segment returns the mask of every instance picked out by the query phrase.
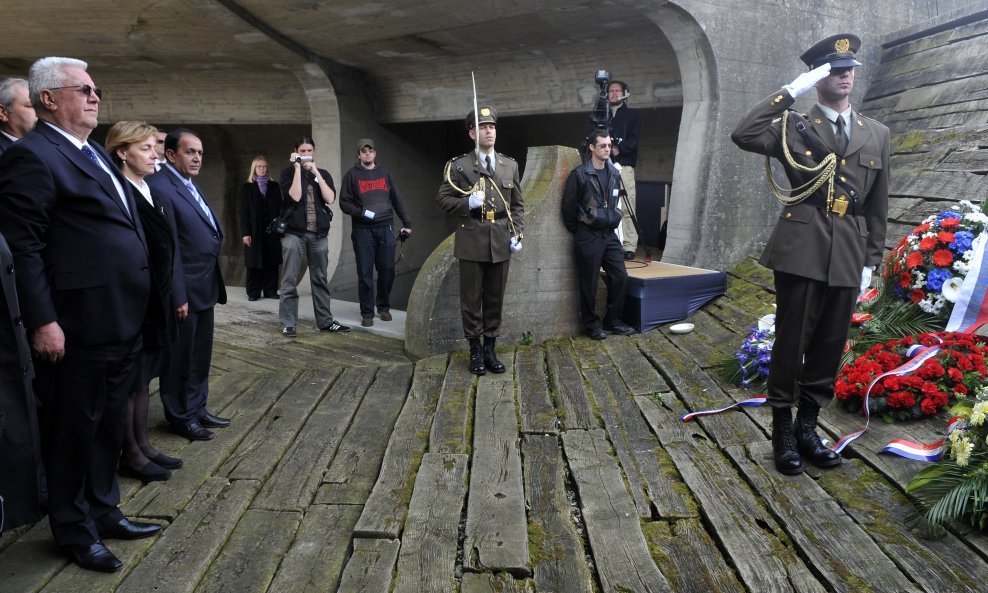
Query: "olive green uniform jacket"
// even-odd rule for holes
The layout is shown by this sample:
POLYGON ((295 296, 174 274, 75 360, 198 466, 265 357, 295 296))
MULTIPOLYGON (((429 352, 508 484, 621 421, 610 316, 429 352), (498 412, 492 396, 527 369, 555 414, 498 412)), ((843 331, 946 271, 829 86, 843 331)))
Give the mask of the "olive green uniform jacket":
MULTIPOLYGON (((852 111, 850 140, 845 155, 838 154, 838 165, 835 175, 834 196, 847 195, 852 188, 857 194, 856 203, 843 217, 819 207, 805 203, 784 207, 759 262, 770 269, 824 282, 833 287, 859 287, 863 266, 878 266, 882 260, 887 223, 890 134, 888 128, 876 121, 852 111)), ((735 144, 744 150, 776 158, 783 166, 791 187, 803 186, 813 175, 788 166, 782 151, 781 116, 795 102, 786 90, 781 90, 761 101, 740 120, 731 136, 735 144)), ((808 136, 821 154, 812 154, 790 117, 787 133, 787 139, 794 161, 805 166, 815 166, 830 152, 837 152, 837 142, 832 126, 817 104, 804 116, 808 136)), ((813 194, 826 199, 827 183, 813 194)))
POLYGON ((518 165, 514 160, 500 153, 495 153, 495 172, 492 178, 478 160, 476 150, 449 161, 444 169, 443 179, 437 199, 438 206, 443 211, 455 217, 455 232, 454 255, 461 260, 496 263, 508 260, 510 256, 509 244, 512 223, 514 228, 514 234, 522 238, 524 209, 520 187, 518 165), (481 177, 486 178, 486 202, 494 206, 495 220, 478 219, 471 216, 468 201, 473 187, 481 177), (446 177, 446 170, 455 187, 451 186, 446 177), (504 215, 510 211, 510 219, 504 215), (468 191, 467 195, 458 190, 468 191))

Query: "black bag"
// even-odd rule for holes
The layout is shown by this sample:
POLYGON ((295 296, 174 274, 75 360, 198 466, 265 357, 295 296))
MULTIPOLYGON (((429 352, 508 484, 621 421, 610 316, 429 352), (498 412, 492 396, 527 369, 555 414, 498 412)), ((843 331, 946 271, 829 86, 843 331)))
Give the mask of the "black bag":
POLYGON ((288 221, 288 217, 292 210, 285 210, 272 220, 266 228, 267 233, 279 236, 283 236, 286 232, 288 221))

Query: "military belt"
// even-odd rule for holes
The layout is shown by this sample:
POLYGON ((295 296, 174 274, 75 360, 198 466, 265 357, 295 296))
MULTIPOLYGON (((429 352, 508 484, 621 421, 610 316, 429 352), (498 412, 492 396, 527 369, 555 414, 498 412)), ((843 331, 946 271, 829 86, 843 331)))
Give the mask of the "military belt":
POLYGON ((501 211, 494 212, 493 210, 486 210, 484 213, 480 207, 469 210, 470 217, 479 220, 485 220, 492 221, 507 218, 507 212, 501 211))

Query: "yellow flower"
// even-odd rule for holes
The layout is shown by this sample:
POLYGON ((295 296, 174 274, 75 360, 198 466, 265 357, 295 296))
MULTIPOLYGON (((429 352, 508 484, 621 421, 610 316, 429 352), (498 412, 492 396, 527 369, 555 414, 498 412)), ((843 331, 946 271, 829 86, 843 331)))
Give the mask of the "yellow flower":
POLYGON ((955 456, 957 465, 963 467, 967 465, 974 445, 968 438, 963 437, 952 446, 952 452, 955 456))
POLYGON ((973 407, 970 418, 970 423, 974 426, 980 426, 985 420, 987 414, 988 416, 988 401, 980 401, 973 407))

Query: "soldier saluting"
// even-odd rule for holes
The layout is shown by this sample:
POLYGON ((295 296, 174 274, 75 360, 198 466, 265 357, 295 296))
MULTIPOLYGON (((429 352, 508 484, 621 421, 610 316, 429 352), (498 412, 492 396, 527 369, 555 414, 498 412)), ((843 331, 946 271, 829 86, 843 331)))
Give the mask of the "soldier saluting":
POLYGON ((509 157, 495 152, 497 114, 493 107, 483 106, 467 115, 465 122, 469 137, 475 141, 476 150, 453 159, 446 164, 437 200, 440 210, 455 216, 455 232, 454 255, 459 261, 461 315, 464 333, 470 345, 470 371, 482 376, 488 369, 496 373, 504 373, 505 367, 495 356, 495 345, 502 319, 503 300, 511 254, 520 251, 524 210, 517 163, 509 157))
POLYGON ((824 446, 816 432, 817 414, 834 397, 834 384, 857 296, 870 283, 873 270, 881 262, 886 233, 890 137, 889 128, 854 111, 849 103, 856 67, 862 65, 854 58, 861 42, 855 35, 839 34, 820 41, 799 57, 811 69, 760 102, 741 119, 731 138, 741 149, 779 159, 793 190, 785 190, 772 183, 774 195, 785 205, 759 262, 774 271, 777 298, 776 337, 769 369, 767 400, 773 411, 773 451, 776 468, 785 475, 803 472, 802 458, 822 468, 840 465, 840 456, 824 446), (818 102, 805 116, 789 110, 797 97, 815 88, 818 102), (794 428, 790 408, 798 404, 794 428))

